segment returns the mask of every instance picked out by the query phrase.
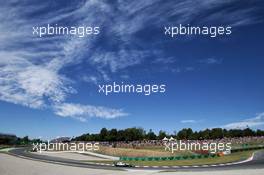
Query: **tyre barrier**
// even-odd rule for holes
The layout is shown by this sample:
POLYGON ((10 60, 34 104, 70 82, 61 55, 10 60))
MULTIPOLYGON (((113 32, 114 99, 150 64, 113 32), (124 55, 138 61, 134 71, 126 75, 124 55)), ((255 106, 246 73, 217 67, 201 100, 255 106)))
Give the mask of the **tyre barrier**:
POLYGON ((220 157, 220 155, 216 154, 211 154, 207 155, 194 155, 186 156, 188 155, 184 156, 178 156, 162 157, 120 157, 120 161, 159 161, 176 160, 187 160, 196 159, 209 158, 213 158, 220 157))
MULTIPOLYGON (((219 154, 203 154, 205 155, 200 154, 198 155, 191 155, 179 156, 161 157, 120 157, 119 160, 122 161, 159 161, 176 160, 186 160, 197 159, 210 158, 214 158, 221 157, 221 155, 219 154)), ((264 149, 264 146, 258 146, 256 147, 246 147, 238 149, 232 149, 231 152, 232 153, 238 152, 245 151, 253 150, 264 149)))
POLYGON ((231 152, 232 153, 246 151, 253 150, 264 149, 264 145, 262 146, 249 147, 245 147, 237 149, 232 149, 231 152))

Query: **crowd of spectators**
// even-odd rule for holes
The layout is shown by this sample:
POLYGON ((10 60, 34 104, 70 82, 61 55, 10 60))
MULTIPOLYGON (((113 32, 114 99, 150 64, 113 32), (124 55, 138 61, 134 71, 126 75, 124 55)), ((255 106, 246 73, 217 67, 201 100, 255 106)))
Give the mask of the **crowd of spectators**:
MULTIPOLYGON (((105 146, 121 148, 135 148, 139 149, 151 147, 162 147, 164 144, 164 142, 176 141, 180 141, 170 137, 172 138, 167 138, 160 140, 148 140, 128 141, 122 141, 110 142, 104 141, 105 142, 100 142, 99 141, 100 145, 105 146)), ((210 139, 190 140, 180 140, 183 142, 196 142, 203 143, 201 142, 212 143, 230 143, 233 145, 241 145, 239 146, 248 145, 264 145, 264 136, 254 136, 250 137, 243 137, 227 138, 227 137, 220 139, 210 139)))

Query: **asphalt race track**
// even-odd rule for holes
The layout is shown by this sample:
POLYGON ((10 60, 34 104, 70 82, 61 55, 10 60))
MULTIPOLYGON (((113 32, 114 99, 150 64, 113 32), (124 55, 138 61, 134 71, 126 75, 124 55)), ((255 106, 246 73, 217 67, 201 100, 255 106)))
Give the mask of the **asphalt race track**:
POLYGON ((98 169, 109 169, 116 170, 121 169, 113 166, 105 166, 94 164, 81 162, 78 160, 69 159, 57 157, 49 156, 45 155, 41 155, 33 154, 27 151, 27 149, 23 148, 17 148, 9 151, 8 153, 14 156, 21 157, 19 158, 24 158, 34 160, 46 162, 63 165, 79 167, 91 168, 98 169))
MULTIPOLYGON (((264 168, 264 150, 259 150, 261 151, 256 151, 254 155, 253 160, 247 162, 236 164, 218 164, 214 165, 192 166, 187 166, 169 167, 163 166, 165 167, 141 167, 125 168, 126 170, 130 169, 133 170, 137 169, 139 170, 143 169, 148 170, 161 170, 194 171, 199 171, 222 170, 253 169, 259 169, 264 168)), ((89 168, 99 169, 116 170, 125 169, 123 168, 115 167, 110 165, 96 164, 92 163, 82 162, 78 160, 69 159, 58 157, 43 155, 33 154, 27 151, 26 148, 17 148, 9 151, 8 154, 22 158, 46 162, 63 165, 78 167, 89 168)))

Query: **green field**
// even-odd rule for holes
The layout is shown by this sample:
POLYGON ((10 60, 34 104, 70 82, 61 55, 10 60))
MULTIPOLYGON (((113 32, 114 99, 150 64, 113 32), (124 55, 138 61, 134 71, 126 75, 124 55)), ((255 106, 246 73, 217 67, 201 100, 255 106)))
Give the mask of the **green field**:
MULTIPOLYGON (((190 151, 192 150, 188 150, 182 151, 178 150, 173 153, 170 151, 165 151, 165 147, 163 146, 148 146, 137 148, 129 148, 115 147, 101 146, 99 150, 95 151, 97 153, 113 156, 120 157, 161 157, 180 156, 186 156, 197 155, 197 153, 190 151)), ((232 144, 232 150, 237 149, 241 149, 254 147, 259 146, 263 146, 263 142, 249 142, 245 144, 232 144)))
POLYGON ((6 152, 11 148, 8 146, 4 145, 0 145, 0 152, 6 152))
POLYGON ((245 152, 241 152, 233 153, 229 155, 221 157, 211 158, 196 159, 186 160, 175 160, 157 161, 124 161, 126 162, 134 165, 145 166, 175 166, 194 165, 215 164, 233 162, 244 160, 248 158, 252 155, 253 151, 243 151, 245 152))
MULTIPOLYGON (((244 151, 242 152, 232 153, 232 154, 221 157, 209 158, 198 159, 182 160, 174 160, 156 161, 122 161, 132 165, 141 166, 175 166, 200 165, 218 164, 222 163, 235 162, 245 160, 250 157, 253 153, 255 151, 244 151)), ((109 163, 114 163, 114 161, 94 161, 92 162, 109 163)))
POLYGON ((116 148, 101 146, 99 150, 95 151, 97 153, 113 156, 120 157, 156 157, 175 156, 181 156, 188 155, 192 155, 194 154, 190 151, 176 151, 172 154, 170 151, 166 151, 165 152, 164 147, 159 146, 151 147, 147 147, 139 149, 131 148, 116 148))

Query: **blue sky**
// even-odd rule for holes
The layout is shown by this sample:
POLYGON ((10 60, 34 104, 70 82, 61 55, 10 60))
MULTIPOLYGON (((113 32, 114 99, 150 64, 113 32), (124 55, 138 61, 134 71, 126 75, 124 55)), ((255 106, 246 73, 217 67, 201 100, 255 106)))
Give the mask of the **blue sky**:
POLYGON ((222 1, 218 0, 198 1, 165 1, 160 0, 132 1, 119 0, 115 1, 99 1, 95 0, 87 1, 22 1, 13 0, 1 3, 0 16, 0 132, 17 134, 19 136, 50 138, 58 136, 75 136, 88 132, 98 132, 102 127, 113 128, 142 127, 147 130, 151 128, 155 131, 164 130, 171 132, 186 127, 190 127, 196 130, 213 127, 238 128, 250 127, 264 129, 264 68, 264 54, 263 50, 264 30, 264 5, 262 1, 258 0, 248 2, 235 0, 222 1), (32 35, 32 27, 55 23, 64 26, 71 26, 88 25, 99 26, 101 30, 98 36, 80 38, 76 37, 58 36, 39 38, 32 35), (207 36, 184 36, 177 38, 170 38, 164 35, 163 26, 181 24, 199 26, 232 26, 232 35, 213 38, 207 36), (110 84, 116 82, 147 84, 166 84, 166 93, 147 96, 140 94, 113 94, 106 96, 97 92, 99 84, 110 84))

